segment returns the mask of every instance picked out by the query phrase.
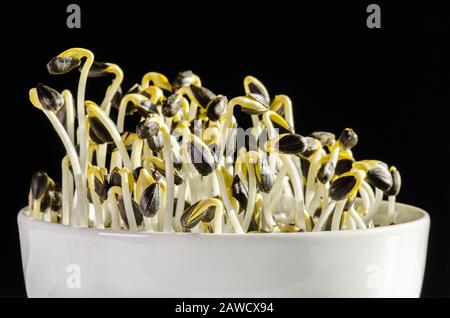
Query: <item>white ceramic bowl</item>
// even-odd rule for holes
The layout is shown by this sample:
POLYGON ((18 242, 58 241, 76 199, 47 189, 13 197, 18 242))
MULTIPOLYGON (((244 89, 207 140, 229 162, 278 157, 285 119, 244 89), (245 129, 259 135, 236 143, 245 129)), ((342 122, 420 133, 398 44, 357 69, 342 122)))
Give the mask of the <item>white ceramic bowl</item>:
MULTIPOLYGON (((397 204, 401 224, 367 230, 309 233, 243 234, 136 233, 75 228, 32 220, 21 211, 18 216, 23 267, 27 293, 31 297, 267 297, 420 297, 425 264, 430 220, 426 212, 413 206, 397 204)), ((387 208, 384 201, 381 209, 387 208)))

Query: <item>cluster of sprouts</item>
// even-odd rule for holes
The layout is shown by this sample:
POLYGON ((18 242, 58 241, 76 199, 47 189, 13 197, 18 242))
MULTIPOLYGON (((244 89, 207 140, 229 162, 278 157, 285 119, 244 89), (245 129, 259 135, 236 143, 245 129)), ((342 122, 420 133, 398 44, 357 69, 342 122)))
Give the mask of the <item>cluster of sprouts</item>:
POLYGON ((245 76, 243 95, 230 99, 204 87, 199 77, 191 71, 183 71, 171 80, 159 73, 149 72, 126 93, 122 93, 123 72, 116 64, 94 61, 93 53, 83 48, 71 48, 53 58, 47 65, 49 73, 59 75, 79 68, 80 74, 76 102, 69 90, 58 91, 41 83, 30 90, 30 102, 47 116, 65 146, 66 154, 61 163, 62 175, 61 186, 43 172, 37 172, 32 176, 28 214, 35 219, 77 227, 154 232, 226 233, 331 231, 363 229, 396 222, 395 199, 401 184, 400 175, 396 168, 376 160, 355 160, 352 150, 359 138, 352 129, 346 128, 336 137, 333 133, 318 131, 306 136, 295 133, 292 102, 287 95, 271 96, 263 84, 253 76, 245 76), (112 80, 100 104, 85 99, 85 90, 88 78, 103 76, 111 73, 112 80), (251 116, 252 126, 245 130, 239 125, 234 113, 235 106, 251 116), (388 210, 379 208, 384 196, 388 198, 388 210))

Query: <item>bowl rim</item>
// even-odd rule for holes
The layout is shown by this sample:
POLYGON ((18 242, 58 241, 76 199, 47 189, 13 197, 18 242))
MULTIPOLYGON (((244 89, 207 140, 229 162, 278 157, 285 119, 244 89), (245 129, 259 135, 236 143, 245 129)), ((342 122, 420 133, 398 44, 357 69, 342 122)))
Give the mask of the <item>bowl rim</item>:
MULTIPOLYGON (((75 234, 80 234, 88 236, 93 235, 124 237, 144 237, 161 236, 208 237, 245 237, 250 238, 259 237, 263 238, 272 237, 290 237, 307 238, 316 237, 339 238, 350 236, 355 236, 379 234, 385 233, 394 232, 410 227, 421 226, 426 226, 430 224, 430 216, 426 211, 418 207, 412 205, 396 202, 396 206, 406 209, 412 210, 420 215, 418 218, 403 223, 386 226, 377 227, 369 229, 362 229, 339 231, 304 232, 298 233, 244 233, 240 234, 236 233, 195 233, 173 232, 134 232, 121 230, 103 229, 74 227, 70 225, 65 225, 58 223, 51 223, 34 219, 25 214, 28 207, 22 208, 19 212, 17 218, 20 227, 22 223, 28 223, 31 227, 45 230, 61 230, 75 234)), ((382 202, 386 205, 386 200, 382 202)))

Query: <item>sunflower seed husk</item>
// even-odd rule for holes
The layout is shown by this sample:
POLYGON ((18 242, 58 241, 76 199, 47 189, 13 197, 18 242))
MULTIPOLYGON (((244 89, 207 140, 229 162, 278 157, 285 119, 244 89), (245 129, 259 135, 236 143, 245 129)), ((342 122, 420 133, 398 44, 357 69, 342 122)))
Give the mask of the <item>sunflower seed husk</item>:
MULTIPOLYGON (((131 199, 132 206, 134 217, 135 217, 137 226, 140 226, 143 222, 143 215, 140 211, 140 209, 138 204, 132 197, 131 199)), ((118 204, 120 215, 126 226, 129 228, 129 224, 126 212, 124 198, 123 200, 123 196, 119 196, 118 200, 118 204)))
POLYGON ((47 64, 47 69, 49 73, 50 74, 55 75, 59 75, 67 73, 76 68, 82 63, 79 59, 70 57, 54 57, 54 58, 50 60, 47 64))
POLYGON ((159 212, 161 200, 161 191, 159 183, 155 182, 146 188, 140 197, 139 206, 141 213, 146 217, 150 218, 154 216, 159 212))
POLYGON ((59 92, 58 92, 54 89, 41 83, 39 83, 36 87, 37 96, 41 105, 42 105, 45 110, 51 111, 56 113, 64 104, 64 99, 59 92))
POLYGON ((335 201, 339 201, 348 198, 351 193, 353 190, 357 182, 355 176, 349 175, 347 176, 340 177, 333 181, 330 186, 329 193, 330 198, 335 201))

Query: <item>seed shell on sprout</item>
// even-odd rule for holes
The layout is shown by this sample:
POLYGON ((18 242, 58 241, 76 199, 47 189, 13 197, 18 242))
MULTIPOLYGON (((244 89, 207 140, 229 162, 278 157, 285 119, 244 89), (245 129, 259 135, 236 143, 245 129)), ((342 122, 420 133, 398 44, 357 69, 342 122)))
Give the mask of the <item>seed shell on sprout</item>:
POLYGON ((341 159, 337 161, 335 169, 335 175, 337 175, 338 176, 350 171, 352 168, 352 167, 354 160, 350 159, 341 159))
POLYGON ((258 182, 259 188, 262 192, 268 193, 272 189, 274 181, 273 180, 273 175, 272 177, 273 172, 271 170, 268 162, 266 158, 266 156, 263 156, 259 158, 258 162, 255 166, 256 177, 258 182))
POLYGON ((389 170, 382 166, 380 166, 373 169, 368 170, 367 173, 367 179, 368 183, 384 192, 387 191, 392 187, 393 183, 393 177, 389 170))
POLYGON ((335 167, 332 162, 328 161, 320 167, 318 172, 317 175, 317 179, 323 184, 329 182, 334 175, 335 173, 335 167))
POLYGON ((56 113, 64 104, 64 99, 61 94, 54 89, 48 86, 41 83, 38 83, 36 87, 37 96, 39 100, 40 103, 45 110, 51 111, 56 113))
POLYGON ((67 73, 76 68, 81 64, 81 60, 76 58, 70 57, 54 57, 54 58, 50 60, 47 64, 47 69, 50 75, 59 75, 67 73))
POLYGON ((345 129, 344 129, 339 137, 338 141, 341 147, 345 150, 353 148, 357 143, 358 141, 358 135, 351 128, 347 128, 345 129))
POLYGON ((348 198, 354 189, 355 185, 357 184, 357 180, 355 176, 351 175, 346 175, 348 176, 343 176, 336 179, 331 183, 329 191, 329 195, 331 199, 335 201, 339 201, 348 198))
POLYGON ((204 87, 197 86, 197 85, 192 84, 191 83, 190 88, 194 97, 202 108, 206 108, 207 106, 210 102, 212 100, 216 97, 216 95, 208 89, 204 87))
POLYGON ((162 150, 164 146, 164 142, 162 133, 161 132, 157 132, 159 133, 155 136, 148 136, 146 140, 147 140, 147 143, 150 149, 155 152, 158 153, 162 150))
MULTIPOLYGON (((143 215, 140 210, 138 203, 132 198, 131 197, 132 208, 134 216, 136 220, 137 226, 138 226, 142 225, 143 221, 143 215)), ((118 204, 120 215, 126 226, 129 228, 129 224, 126 212, 123 196, 119 196, 118 200, 118 204)))
POLYGON ((251 103, 252 104, 243 103, 245 104, 240 104, 241 108, 242 111, 247 114, 252 115, 260 115, 268 111, 267 107, 266 107, 259 101, 251 97, 247 97, 251 103))
POLYGON ((269 107, 270 103, 270 96, 268 96, 264 88, 260 87, 261 86, 257 83, 253 81, 248 84, 249 94, 249 96, 257 100, 262 104, 267 107, 269 107))
POLYGON ((101 203, 102 203, 107 200, 109 187, 108 181, 106 179, 100 180, 96 175, 94 178, 94 190, 96 194, 97 194, 99 198, 101 203))
POLYGON ((318 140, 321 144, 324 147, 328 146, 328 147, 333 145, 335 143, 336 139, 335 135, 333 133, 325 131, 315 131, 310 134, 310 136, 318 140))
POLYGON ((150 218, 154 216, 159 212, 161 201, 161 191, 160 186, 158 182, 154 182, 145 189, 140 198, 139 205, 140 210, 142 214, 146 217, 150 218))
POLYGON ((89 133, 90 137, 98 144, 108 143, 112 143, 113 139, 106 127, 103 124, 97 117, 89 117, 89 122, 90 126, 89 133))
POLYGON ((165 117, 172 117, 177 114, 180 109, 181 109, 182 101, 183 97, 178 93, 176 92, 172 94, 163 102, 161 109, 162 113, 165 117))
POLYGON ((213 172, 216 166, 216 162, 214 157, 209 148, 202 146, 198 142, 194 141, 189 141, 186 146, 192 162, 197 171, 203 176, 206 176, 213 172))
POLYGON ((50 178, 48 176, 46 172, 40 171, 38 171, 33 174, 31 182, 31 186, 30 186, 33 199, 36 200, 42 197, 45 193, 46 192, 50 182, 50 178))
POLYGON ((194 74, 192 71, 188 70, 187 71, 179 72, 173 80, 171 84, 174 90, 178 90, 180 88, 184 86, 189 86, 192 82, 194 78, 194 74))
POLYGON ((184 210, 183 214, 182 214, 180 219, 181 223, 182 226, 187 229, 190 229, 196 226, 202 219, 203 218, 206 211, 204 211, 201 213, 196 213, 201 202, 202 201, 198 201, 184 210))
MULTIPOLYGON (((107 75, 108 74, 105 70, 109 67, 108 63, 98 61, 94 61, 91 66, 88 73, 88 76, 92 78, 102 77, 107 75)), ((80 65, 79 68, 78 68, 80 72, 82 71, 82 67, 80 65)))
POLYGON ((400 173, 395 167, 391 167, 390 171, 392 175, 392 179, 393 183, 391 188, 384 193, 388 196, 395 196, 399 194, 401 186, 401 177, 400 173))
POLYGON ((140 116, 146 118, 148 117, 152 114, 158 114, 157 104, 155 104, 151 102, 148 100, 143 100, 141 101, 140 101, 139 105, 136 105, 136 108, 140 116))
POLYGON ((308 142, 306 138, 298 134, 287 134, 283 136, 276 142, 275 147, 279 152, 287 154, 299 154, 303 153, 307 150, 308 146, 308 142))
POLYGON ((219 95, 213 99, 209 102, 206 108, 207 109, 206 114, 209 119, 213 121, 216 121, 220 119, 220 117, 224 112, 227 106, 228 100, 225 96, 219 95))
POLYGON ((232 192, 232 196, 238 200, 240 209, 239 212, 240 212, 244 211, 247 207, 248 201, 248 190, 240 179, 238 175, 233 176, 233 180, 231 188, 232 192))

